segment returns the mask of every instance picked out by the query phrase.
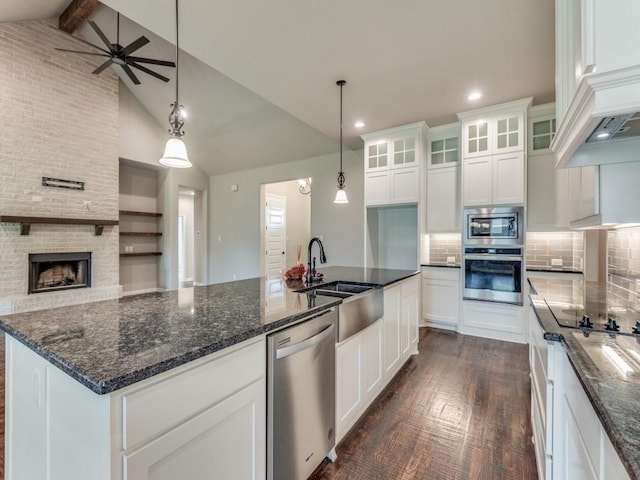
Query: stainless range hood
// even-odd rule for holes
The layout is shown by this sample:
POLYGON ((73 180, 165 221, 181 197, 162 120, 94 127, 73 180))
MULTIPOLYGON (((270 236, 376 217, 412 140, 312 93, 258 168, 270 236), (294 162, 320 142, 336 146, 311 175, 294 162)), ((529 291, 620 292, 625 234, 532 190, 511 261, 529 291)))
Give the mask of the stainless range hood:
POLYGON ((605 142, 617 139, 636 137, 640 136, 640 111, 633 113, 614 116, 609 116, 602 119, 596 128, 587 139, 585 143, 605 142))

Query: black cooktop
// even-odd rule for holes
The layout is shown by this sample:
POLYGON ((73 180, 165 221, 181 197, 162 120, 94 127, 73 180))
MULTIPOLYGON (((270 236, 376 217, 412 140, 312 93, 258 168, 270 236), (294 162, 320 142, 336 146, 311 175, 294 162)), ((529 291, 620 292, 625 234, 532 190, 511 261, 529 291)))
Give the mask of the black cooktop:
POLYGON ((559 325, 565 327, 580 329, 587 331, 599 331, 631 335, 640 335, 640 312, 627 308, 615 307, 607 308, 606 304, 601 304, 597 302, 587 302, 586 309, 584 305, 568 303, 557 301, 545 301, 559 325))

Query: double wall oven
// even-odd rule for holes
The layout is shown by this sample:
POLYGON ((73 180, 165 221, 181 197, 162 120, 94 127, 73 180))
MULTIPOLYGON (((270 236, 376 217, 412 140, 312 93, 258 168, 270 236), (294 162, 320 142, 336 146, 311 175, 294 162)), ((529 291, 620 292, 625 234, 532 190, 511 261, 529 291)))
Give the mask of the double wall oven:
POLYGON ((487 207, 464 209, 464 219, 465 231, 463 237, 463 262, 464 280, 463 299, 469 299, 522 305, 524 276, 523 259, 524 237, 524 207, 487 207))

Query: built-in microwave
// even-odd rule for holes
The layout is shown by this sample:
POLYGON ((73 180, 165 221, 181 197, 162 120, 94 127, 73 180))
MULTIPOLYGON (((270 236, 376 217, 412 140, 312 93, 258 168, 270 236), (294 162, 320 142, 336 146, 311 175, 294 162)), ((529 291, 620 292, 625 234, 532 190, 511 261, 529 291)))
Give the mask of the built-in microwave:
POLYGON ((481 208, 468 208, 464 210, 464 223, 465 229, 463 237, 463 243, 470 246, 479 245, 487 246, 496 245, 524 245, 524 207, 483 207, 481 208))

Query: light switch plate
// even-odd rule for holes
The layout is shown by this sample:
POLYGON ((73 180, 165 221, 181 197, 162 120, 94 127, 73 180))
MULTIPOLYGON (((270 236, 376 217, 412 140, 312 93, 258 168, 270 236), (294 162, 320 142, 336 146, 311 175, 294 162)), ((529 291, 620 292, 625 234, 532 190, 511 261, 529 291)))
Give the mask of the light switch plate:
POLYGON ((560 257, 560 259, 552 259, 551 261, 551 265, 554 266, 561 266, 563 265, 563 261, 560 257))

